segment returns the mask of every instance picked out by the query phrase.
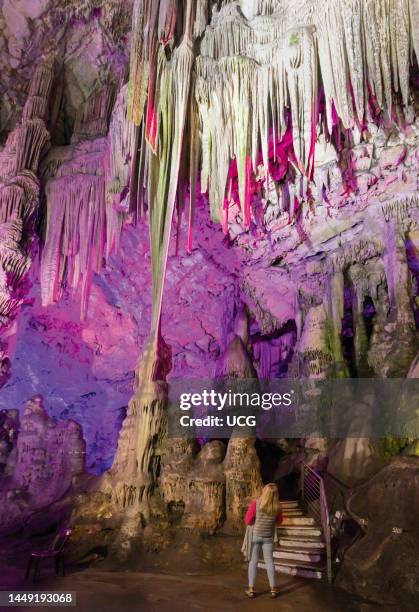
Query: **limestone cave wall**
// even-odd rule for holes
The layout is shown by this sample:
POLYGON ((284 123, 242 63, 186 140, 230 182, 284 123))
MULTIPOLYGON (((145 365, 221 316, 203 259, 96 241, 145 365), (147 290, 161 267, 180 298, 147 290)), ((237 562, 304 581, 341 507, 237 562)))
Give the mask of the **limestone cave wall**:
MULTIPOLYGON (((315 1, 270 0, 210 1, 33 0, 0 2, 0 497, 10 511, 0 518, 0 531, 4 532, 68 495, 74 499, 73 518, 82 542, 93 522, 108 526, 118 558, 130 558, 132 542, 160 524, 207 533, 240 534, 245 504, 258 493, 269 463, 275 481, 297 473, 300 460, 326 471, 340 486, 339 499, 359 527, 368 514, 369 527, 346 555, 339 580, 345 588, 378 600, 395 598, 390 584, 384 597, 380 580, 388 575, 391 555, 417 547, 418 535, 407 516, 417 505, 418 440, 320 439, 257 441, 250 437, 226 440, 168 440, 165 429, 165 404, 171 377, 211 378, 219 374, 234 382, 271 378, 417 378, 419 309, 419 8, 417 0, 315 1), (389 539, 377 499, 390 496, 399 525, 408 532, 403 541, 389 539), (397 505, 398 484, 402 477, 410 504, 397 505)), ((417 579, 405 579, 402 590, 407 598, 417 593, 417 579)))

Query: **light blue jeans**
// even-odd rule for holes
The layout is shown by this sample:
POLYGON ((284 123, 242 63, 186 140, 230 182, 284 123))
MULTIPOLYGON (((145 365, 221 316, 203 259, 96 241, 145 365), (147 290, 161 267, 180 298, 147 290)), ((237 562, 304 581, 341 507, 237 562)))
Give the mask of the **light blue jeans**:
POLYGON ((256 578, 257 568, 258 560, 259 562, 260 549, 262 546, 264 561, 266 566, 269 583, 271 589, 275 588, 276 584, 275 575, 275 570, 273 558, 273 538, 254 536, 252 542, 252 546, 251 557, 248 568, 248 573, 249 587, 254 587, 256 578))

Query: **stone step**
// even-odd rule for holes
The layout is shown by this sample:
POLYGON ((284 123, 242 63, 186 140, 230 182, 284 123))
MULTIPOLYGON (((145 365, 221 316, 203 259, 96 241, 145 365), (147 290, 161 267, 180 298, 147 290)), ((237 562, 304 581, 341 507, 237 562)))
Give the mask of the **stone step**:
POLYGON ((290 536, 316 536, 320 537, 322 534, 322 530, 314 527, 301 525, 295 526, 297 525, 288 525, 290 526, 279 527, 277 528, 278 534, 281 537, 285 535, 290 536))
POLYGON ((300 508, 300 505, 298 501, 296 500, 297 501, 291 500, 293 501, 282 501, 280 502, 283 509, 300 508))
POLYGON ((304 526, 308 526, 315 525, 315 519, 310 517, 287 517, 289 516, 285 517, 284 516, 281 526, 297 526, 299 525, 304 526))
MULTIPOLYGON (((285 565, 279 565, 278 563, 275 567, 276 572, 287 575, 302 577, 303 578, 322 579, 324 573, 320 570, 311 569, 307 569, 296 567, 292 567, 285 565)), ((266 566, 264 562, 259 562, 258 565, 259 568, 266 569, 266 566)))
POLYGON ((305 569, 319 571, 323 572, 326 568, 324 562, 310 562, 295 560, 288 559, 286 560, 274 560, 274 566, 281 565, 279 566, 297 567, 301 569, 305 569))
POLYGON ((281 540, 278 546, 274 550, 286 552, 296 552, 308 554, 323 555, 326 551, 326 545, 322 542, 304 542, 291 540, 289 541, 281 540))
POLYGON ((300 552, 301 551, 277 550, 279 549, 273 551, 273 555, 274 559, 278 559, 280 562, 285 564, 289 561, 301 562, 306 563, 319 563, 322 559, 322 555, 319 553, 314 553, 310 551, 300 552))
POLYGON ((289 510, 282 510, 283 517, 304 516, 303 512, 301 510, 297 509, 291 509, 289 510))
POLYGON ((313 551, 321 550, 325 551, 325 544, 322 540, 316 539, 298 539, 290 537, 291 538, 283 538, 281 537, 278 542, 278 545, 281 547, 300 550, 315 550, 313 551))

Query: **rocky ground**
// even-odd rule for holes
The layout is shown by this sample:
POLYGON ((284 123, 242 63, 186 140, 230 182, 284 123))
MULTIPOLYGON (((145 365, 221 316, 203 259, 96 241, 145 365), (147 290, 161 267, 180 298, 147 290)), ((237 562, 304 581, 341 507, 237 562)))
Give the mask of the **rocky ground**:
MULTIPOLYGON (((244 566, 240 571, 199 575, 173 573, 169 574, 141 572, 110 572, 94 569, 70 573, 64 577, 53 578, 48 570, 34 588, 46 590, 73 591, 77 593, 77 612, 91 612, 97 610, 109 612, 124 610, 128 612, 135 611, 177 612, 193 610, 208 610, 227 611, 239 609, 265 611, 276 610, 281 612, 374 612, 379 607, 351 597, 336 589, 317 583, 285 577, 280 578, 281 595, 274 601, 270 600, 266 579, 262 572, 258 578, 257 587, 258 594, 255 600, 247 600, 244 594, 246 583, 246 572, 244 566)), ((10 572, 5 575, 2 570, 1 589, 14 588, 21 588, 18 576, 10 572)), ((400 608, 379 606, 382 612, 398 612, 400 608)), ((409 612, 406 607, 402 610, 409 612)))
POLYGON ((238 538, 218 537, 213 542, 191 538, 177 541, 177 546, 162 556, 143 549, 139 554, 137 563, 132 563, 129 570, 111 564, 106 559, 88 566, 70 564, 64 577, 54 575, 52 564, 44 563, 38 582, 24 581, 25 570, 30 551, 47 545, 51 535, 29 539, 0 540, 0 590, 48 590, 77 592, 77 612, 92 612, 99 610, 105 612, 134 611, 177 612, 193 610, 216 610, 221 612, 239 609, 248 610, 290 612, 365 612, 413 612, 414 607, 396 605, 390 606, 375 604, 344 592, 336 586, 330 586, 326 583, 278 575, 280 595, 275 601, 271 601, 265 572, 259 570, 256 587, 257 597, 252 601, 247 599, 244 593, 247 583, 246 563, 242 561, 239 551, 240 543, 238 538))

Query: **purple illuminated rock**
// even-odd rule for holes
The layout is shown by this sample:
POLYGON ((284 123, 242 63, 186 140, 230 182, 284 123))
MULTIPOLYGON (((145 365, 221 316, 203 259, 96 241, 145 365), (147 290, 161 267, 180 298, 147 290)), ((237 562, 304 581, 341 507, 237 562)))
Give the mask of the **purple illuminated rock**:
MULTIPOLYGON (((81 426, 73 421, 55 422, 48 414, 44 407, 42 395, 37 394, 26 402, 24 412, 19 424, 17 411, 5 411, 0 414, 0 461, 3 465, 3 472, 0 476, 0 530, 2 534, 14 529, 39 511, 47 508, 63 498, 80 477, 85 473, 85 446, 81 426)), ((49 527, 47 513, 45 519, 45 528, 49 527)))

